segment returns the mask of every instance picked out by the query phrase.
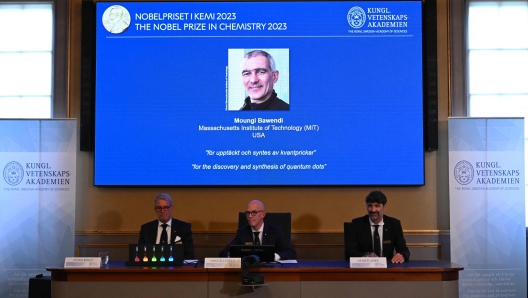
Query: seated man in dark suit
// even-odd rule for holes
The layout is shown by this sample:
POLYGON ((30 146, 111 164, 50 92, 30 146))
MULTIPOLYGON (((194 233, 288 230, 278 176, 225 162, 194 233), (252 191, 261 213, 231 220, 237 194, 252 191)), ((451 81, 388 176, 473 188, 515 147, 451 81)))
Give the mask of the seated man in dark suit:
POLYGON ((172 218, 173 202, 169 194, 163 193, 157 196, 154 200, 154 209, 159 219, 141 225, 139 244, 182 244, 184 247, 184 259, 195 259, 194 252, 191 224, 172 218))
POLYGON ((230 245, 243 245, 247 244, 262 245, 275 245, 275 261, 292 259, 296 259, 296 253, 288 242, 283 237, 281 228, 270 224, 264 223, 264 219, 266 215, 264 204, 256 199, 248 203, 245 214, 248 221, 248 226, 238 229, 236 237, 232 240, 230 244, 220 252, 220 257, 227 257, 230 249, 230 245))
POLYGON ((350 257, 385 257, 393 263, 402 263, 409 260, 410 254, 403 236, 403 230, 400 221, 394 218, 384 215, 386 209, 387 197, 380 191, 372 191, 366 198, 366 207, 369 214, 352 220, 352 224, 350 230, 348 248, 345 253, 347 259, 350 257))

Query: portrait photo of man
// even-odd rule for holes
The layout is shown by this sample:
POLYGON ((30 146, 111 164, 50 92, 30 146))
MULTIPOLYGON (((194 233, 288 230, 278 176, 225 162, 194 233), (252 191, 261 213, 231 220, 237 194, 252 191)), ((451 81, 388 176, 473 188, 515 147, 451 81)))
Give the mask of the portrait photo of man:
POLYGON ((288 87, 289 79, 289 49, 248 50, 240 49, 229 49, 228 86, 228 105, 227 110, 236 111, 290 110, 288 87))

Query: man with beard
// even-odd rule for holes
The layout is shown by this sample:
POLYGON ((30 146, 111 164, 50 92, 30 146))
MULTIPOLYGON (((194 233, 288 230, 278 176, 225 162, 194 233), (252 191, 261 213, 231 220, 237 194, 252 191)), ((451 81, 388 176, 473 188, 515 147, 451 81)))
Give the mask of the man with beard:
POLYGON ((292 259, 296 259, 296 253, 288 242, 283 236, 281 228, 264 222, 264 218, 266 214, 264 205, 261 201, 253 200, 248 203, 247 208, 245 212, 246 218, 248 222, 248 226, 238 229, 236 236, 229 245, 220 252, 220 257, 227 257, 231 245, 244 245, 248 243, 255 245, 275 245, 275 261, 292 259))
POLYGON ((273 88, 274 84, 278 81, 279 76, 279 72, 276 68, 274 59, 268 52, 261 50, 255 50, 247 53, 244 57, 242 65, 242 78, 243 84, 248 96, 245 100, 241 110, 289 110, 289 104, 278 98, 277 94, 273 88))
POLYGON ((372 191, 366 198, 366 207, 368 214, 364 216, 352 220, 351 228, 348 237, 349 241, 347 250, 345 251, 346 259, 353 257, 385 257, 393 263, 402 263, 409 260, 410 254, 403 236, 403 230, 400 221, 394 218, 384 215, 386 209, 387 197, 380 191, 372 191))

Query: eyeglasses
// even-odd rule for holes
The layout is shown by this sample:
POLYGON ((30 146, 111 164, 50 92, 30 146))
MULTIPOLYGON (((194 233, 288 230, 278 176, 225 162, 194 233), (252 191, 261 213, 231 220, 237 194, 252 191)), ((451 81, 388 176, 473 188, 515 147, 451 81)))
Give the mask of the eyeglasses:
POLYGON ((170 206, 166 206, 160 207, 162 206, 157 206, 156 205, 155 210, 159 212, 162 211, 168 211, 172 206, 171 204, 170 206))
POLYGON ((252 216, 256 216, 259 212, 263 212, 263 210, 259 210, 257 211, 245 211, 244 213, 246 216, 247 218, 250 214, 252 216))

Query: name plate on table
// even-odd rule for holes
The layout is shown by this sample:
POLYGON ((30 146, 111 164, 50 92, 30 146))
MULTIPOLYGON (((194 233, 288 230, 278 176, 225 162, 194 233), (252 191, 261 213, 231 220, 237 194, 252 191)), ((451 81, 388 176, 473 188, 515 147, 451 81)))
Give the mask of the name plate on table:
POLYGON ((86 258, 70 257, 66 257, 65 260, 64 264, 64 268, 100 268, 101 260, 102 259, 98 257, 94 258, 86 258))
POLYGON ((351 257, 350 260, 350 268, 387 268, 387 262, 386 258, 382 257, 351 257))
POLYGON ((205 258, 204 263, 204 268, 241 268, 241 258, 205 258))

